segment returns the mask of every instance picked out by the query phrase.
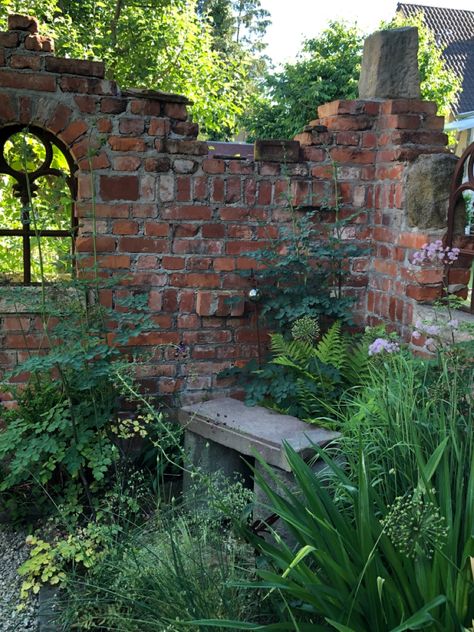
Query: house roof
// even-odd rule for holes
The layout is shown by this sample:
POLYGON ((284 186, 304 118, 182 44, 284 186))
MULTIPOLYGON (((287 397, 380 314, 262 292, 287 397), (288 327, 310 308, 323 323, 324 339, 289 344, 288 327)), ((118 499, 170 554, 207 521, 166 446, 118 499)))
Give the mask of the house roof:
POLYGON ((434 32, 437 42, 446 48, 443 53, 447 66, 463 79, 462 90, 455 109, 456 113, 474 111, 474 11, 470 11, 413 4, 398 3, 396 12, 401 12, 405 17, 410 17, 422 12, 426 26, 434 32))

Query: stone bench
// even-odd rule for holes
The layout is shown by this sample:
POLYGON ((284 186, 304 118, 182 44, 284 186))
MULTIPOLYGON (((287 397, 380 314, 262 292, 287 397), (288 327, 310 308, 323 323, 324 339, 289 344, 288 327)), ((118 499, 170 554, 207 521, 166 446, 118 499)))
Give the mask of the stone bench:
MULTIPOLYGON (((287 443, 306 460, 314 455, 314 445, 323 447, 337 438, 339 434, 304 422, 292 416, 281 414, 260 406, 250 407, 238 400, 230 398, 221 398, 184 407, 179 411, 178 420, 185 430, 185 447, 191 466, 200 467, 202 472, 209 474, 220 471, 225 477, 231 480, 237 475, 245 481, 248 487, 253 487, 256 499, 256 510, 253 517, 260 519, 269 514, 261 506, 267 501, 261 490, 253 482, 253 478, 248 463, 253 461, 256 452, 260 455, 280 481, 290 486, 293 484, 293 477, 285 455, 283 444, 287 443)), ((274 482, 257 460, 254 468, 263 474, 268 482, 274 487, 274 482)), ((189 474, 185 474, 183 484, 184 494, 191 484, 189 474)), ((315 469, 321 466, 317 463, 315 469)))

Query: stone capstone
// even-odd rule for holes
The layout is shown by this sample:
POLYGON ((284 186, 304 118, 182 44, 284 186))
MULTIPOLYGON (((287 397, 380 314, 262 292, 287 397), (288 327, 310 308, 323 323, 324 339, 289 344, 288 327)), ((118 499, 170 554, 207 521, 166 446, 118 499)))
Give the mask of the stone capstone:
POLYGON ((393 99, 398 98, 420 98, 420 78, 417 59, 418 47, 418 31, 416 27, 406 27, 375 32, 367 37, 364 43, 363 57, 359 82, 359 99, 379 98, 393 99))
POLYGON ((409 167, 406 180, 406 205, 408 222, 410 226, 422 229, 438 229, 445 228, 447 224, 447 215, 451 182, 457 162, 456 156, 449 154, 423 154, 409 167))

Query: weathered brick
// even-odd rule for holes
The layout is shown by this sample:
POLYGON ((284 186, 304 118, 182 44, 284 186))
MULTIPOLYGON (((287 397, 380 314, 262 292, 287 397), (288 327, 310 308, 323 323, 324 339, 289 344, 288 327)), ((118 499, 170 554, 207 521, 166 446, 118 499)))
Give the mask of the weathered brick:
POLYGON ((10 32, 0 32, 0 47, 10 48, 14 48, 18 46, 19 42, 19 37, 18 33, 10 32))
POLYGON ((76 238, 75 248, 77 252, 93 252, 94 248, 98 252, 106 252, 115 251, 116 243, 116 238, 106 236, 86 237, 80 236, 76 238))
POLYGON ((19 30, 22 31, 26 31, 30 33, 38 33, 39 29, 39 25, 38 21, 35 17, 27 15, 17 14, 9 14, 7 22, 9 31, 19 30))
POLYGON ((187 121, 187 110, 185 105, 180 103, 165 103, 164 108, 165 115, 171 118, 183 121, 187 121))
POLYGON ((37 56, 29 55, 13 55, 10 59, 10 67, 17 69, 28 69, 37 71, 40 70, 41 64, 41 57, 37 56))
POLYGON ((119 129, 120 133, 134 136, 138 136, 143 134, 145 125, 143 118, 121 118, 119 124, 119 129))
POLYGON ((180 206, 165 208, 163 209, 162 214, 163 219, 174 220, 210 220, 212 216, 212 209, 208 206, 198 206, 195 205, 191 206, 180 206))
POLYGON ((28 90, 52 92, 56 91, 56 81, 54 76, 42 75, 25 71, 22 72, 0 69, 0 87, 24 90, 28 90))
POLYGON ((151 237, 122 237, 120 240, 119 247, 121 252, 140 253, 160 253, 167 252, 168 248, 168 242, 164 239, 158 239, 151 237))
POLYGON ((128 155, 124 156, 118 156, 113 159, 113 165, 115 170, 122 171, 136 171, 140 166, 142 161, 140 157, 136 156, 131 156, 128 155))
POLYGON ((128 175, 118 176, 110 176, 104 175, 100 177, 100 193, 103 201, 120 200, 137 200, 139 197, 139 180, 137 176, 128 175))
POLYGON ((140 138, 132 138, 116 136, 112 136, 108 138, 108 142, 111 148, 116 151, 132 151, 143 152, 145 149, 145 141, 140 138))
POLYGON ((204 159, 202 162, 202 168, 205 173, 212 174, 220 174, 224 173, 225 169, 225 164, 224 160, 211 158, 213 159, 204 159))
POLYGON ((11 96, 7 94, 0 94, 0 122, 10 122, 16 118, 14 107, 14 102, 11 96))
POLYGON ((26 37, 24 43, 26 49, 31 51, 52 53, 54 50, 54 43, 52 39, 48 37, 37 34, 31 34, 26 37))
POLYGON ((100 106, 101 112, 109 114, 119 114, 125 111, 127 106, 127 100, 123 98, 110 97, 106 97, 101 99, 100 106))
POLYGON ((83 120, 78 120, 71 123, 62 133, 62 138, 65 143, 71 144, 81 136, 87 132, 88 126, 83 120))
POLYGON ((137 222, 129 220, 118 220, 113 222, 112 230, 114 234, 119 235, 134 235, 138 233, 139 226, 137 222))
POLYGON ((105 67, 103 62, 65 58, 49 57, 45 61, 45 69, 50 72, 65 74, 81 75, 91 77, 104 78, 105 74, 105 67))

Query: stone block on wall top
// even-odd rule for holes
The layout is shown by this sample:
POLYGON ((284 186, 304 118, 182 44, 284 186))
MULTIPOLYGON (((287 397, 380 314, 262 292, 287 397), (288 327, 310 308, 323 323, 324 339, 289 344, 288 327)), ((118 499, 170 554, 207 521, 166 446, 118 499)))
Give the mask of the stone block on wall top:
POLYGON ((451 183, 457 162, 457 157, 451 154, 445 153, 441 154, 422 154, 410 166, 407 172, 406 185, 406 205, 408 222, 410 226, 422 229, 439 229, 447 227, 447 215, 451 183))
POLYGON ((359 98, 363 99, 378 98, 394 99, 399 98, 420 98, 420 78, 417 58, 418 48, 418 31, 416 27, 402 27, 404 28, 390 29, 376 32, 367 37, 364 43, 363 57, 359 82, 359 98))

